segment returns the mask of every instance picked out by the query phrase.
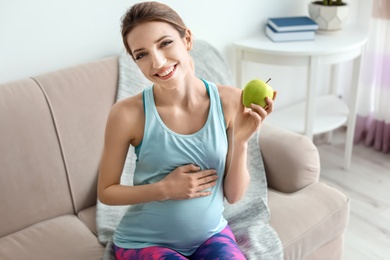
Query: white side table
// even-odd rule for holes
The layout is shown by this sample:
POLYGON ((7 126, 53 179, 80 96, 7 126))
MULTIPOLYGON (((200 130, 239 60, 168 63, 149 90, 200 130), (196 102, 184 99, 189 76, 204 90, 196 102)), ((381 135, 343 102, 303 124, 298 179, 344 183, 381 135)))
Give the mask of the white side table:
POLYGON ((347 122, 347 131, 345 149, 345 158, 344 169, 349 170, 353 145, 354 132, 356 117, 356 111, 360 68, 362 51, 367 39, 367 33, 358 27, 348 27, 343 29, 340 33, 333 35, 325 35, 317 34, 315 41, 291 42, 285 42, 275 43, 269 40, 264 34, 253 38, 243 40, 235 43, 236 53, 236 76, 237 86, 242 86, 242 62, 248 61, 266 64, 294 66, 305 66, 308 68, 306 101, 287 108, 275 111, 267 118, 267 122, 273 125, 287 129, 307 136, 312 139, 313 135, 328 132, 341 126, 347 122), (320 66, 324 64, 328 64, 333 65, 333 73, 336 65, 349 60, 354 60, 351 90, 350 97, 350 101, 348 106, 340 99, 335 96, 335 89, 331 90, 329 95, 317 97, 318 78, 320 66))

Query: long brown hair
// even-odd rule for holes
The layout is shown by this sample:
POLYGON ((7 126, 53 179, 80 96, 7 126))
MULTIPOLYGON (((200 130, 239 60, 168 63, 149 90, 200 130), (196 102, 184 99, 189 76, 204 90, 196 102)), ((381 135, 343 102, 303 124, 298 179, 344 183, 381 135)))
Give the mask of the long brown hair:
POLYGON ((122 21, 121 30, 122 38, 124 45, 128 53, 132 56, 131 49, 126 40, 129 33, 138 25, 145 22, 158 21, 167 23, 174 27, 178 31, 180 36, 184 38, 186 31, 186 27, 180 16, 176 13, 173 9, 166 5, 158 2, 144 2, 133 5, 123 16, 122 21))

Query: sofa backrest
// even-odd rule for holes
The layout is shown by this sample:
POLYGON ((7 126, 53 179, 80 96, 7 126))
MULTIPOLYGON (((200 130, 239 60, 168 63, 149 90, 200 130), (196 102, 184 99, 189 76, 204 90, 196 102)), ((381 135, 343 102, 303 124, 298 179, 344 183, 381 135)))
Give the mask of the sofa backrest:
POLYGON ((96 203, 96 190, 98 166, 103 143, 105 124, 110 109, 115 100, 118 77, 118 66, 117 57, 111 57, 100 61, 89 63, 31 78, 0 85, 0 232, 1 237, 38 222, 54 217, 66 214, 74 214, 96 203))
POLYGON ((109 111, 115 100, 118 81, 118 64, 117 57, 89 63, 44 75, 35 78, 45 94, 50 105, 54 121, 57 129, 57 133, 61 146, 68 176, 76 213, 85 208, 96 204, 97 184, 97 176, 100 157, 103 146, 103 141, 106 122, 109 111))

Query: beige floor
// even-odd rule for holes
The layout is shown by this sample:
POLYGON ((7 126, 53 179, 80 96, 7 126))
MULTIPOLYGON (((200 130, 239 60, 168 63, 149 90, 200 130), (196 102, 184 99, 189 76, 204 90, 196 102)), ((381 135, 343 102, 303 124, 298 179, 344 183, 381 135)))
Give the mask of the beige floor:
POLYGON ((332 144, 327 144, 318 139, 315 142, 319 150, 321 162, 321 180, 342 190, 349 194, 351 201, 351 207, 350 220, 346 235, 344 255, 344 260, 386 260, 390 259, 390 154, 384 154, 376 151, 372 148, 368 148, 362 144, 355 145, 353 149, 352 161, 350 170, 346 171, 342 169, 344 152, 344 142, 345 132, 339 129, 333 136, 332 144))

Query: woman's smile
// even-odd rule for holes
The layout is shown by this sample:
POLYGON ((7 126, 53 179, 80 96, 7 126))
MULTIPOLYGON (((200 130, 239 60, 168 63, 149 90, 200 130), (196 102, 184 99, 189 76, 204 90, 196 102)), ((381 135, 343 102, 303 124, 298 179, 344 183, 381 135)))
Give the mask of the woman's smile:
POLYGON ((154 75, 157 75, 159 78, 164 79, 168 79, 172 77, 173 76, 176 69, 176 65, 172 65, 174 66, 169 66, 164 68, 154 75))

